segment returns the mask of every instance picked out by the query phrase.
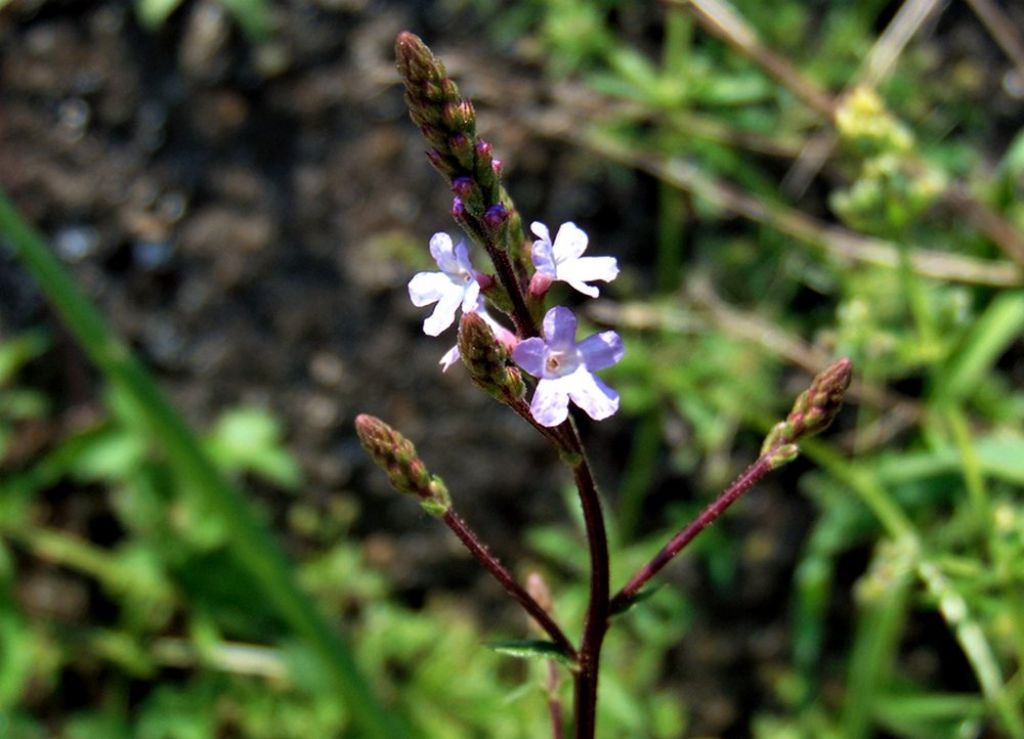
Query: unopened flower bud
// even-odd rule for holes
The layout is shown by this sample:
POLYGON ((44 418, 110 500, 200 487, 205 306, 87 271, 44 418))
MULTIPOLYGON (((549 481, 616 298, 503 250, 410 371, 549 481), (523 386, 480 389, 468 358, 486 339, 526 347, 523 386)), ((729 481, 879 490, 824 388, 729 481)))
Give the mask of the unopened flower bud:
POLYGON ((436 148, 431 148, 425 153, 430 163, 434 168, 443 173, 446 169, 444 159, 440 152, 436 148))
POLYGON ((509 220, 510 214, 505 205, 500 203, 490 206, 485 212, 483 218, 485 224, 491 229, 496 231, 502 227, 509 220))
POLYGON ((426 80, 440 80, 446 77, 443 64, 431 52, 422 39, 408 31, 403 31, 396 37, 396 56, 399 70, 404 80, 408 82, 420 82, 426 80))
POLYGON ((496 339, 495 333, 482 316, 476 313, 465 313, 460 320, 458 335, 459 354, 475 384, 494 397, 505 402, 521 398, 525 389, 519 370, 511 363, 511 355, 509 349, 496 339))
POLYGON ((461 223, 465 216, 465 207, 463 201, 457 195, 453 200, 450 213, 455 220, 461 223))
POLYGON ((453 156, 466 171, 471 171, 474 163, 474 148, 472 142, 472 138, 464 133, 460 132, 449 136, 447 140, 448 148, 453 156))
POLYGON ((530 297, 536 300, 542 300, 547 293, 554 279, 550 275, 538 271, 534 273, 530 280, 529 287, 529 293, 530 297))
POLYGON ((453 193, 464 201, 470 200, 474 194, 475 186, 473 182, 469 177, 464 176, 460 176, 453 179, 450 186, 453 193))
POLYGON ((771 451, 769 462, 771 469, 776 469, 794 460, 799 454, 799 447, 795 444, 783 444, 776 447, 771 451))
POLYGON ((398 491, 416 496, 425 504, 429 503, 437 507, 450 507, 444 483, 438 477, 430 475, 425 465, 418 456, 413 444, 401 434, 377 417, 361 413, 355 420, 357 434, 363 447, 374 461, 387 475, 390 483, 398 491))
POLYGON ((459 99, 461 100, 449 102, 443 106, 442 117, 446 125, 450 130, 462 132, 472 135, 475 130, 476 119, 474 109, 472 104, 469 100, 463 99, 459 99))
POLYGON ((852 373, 852 362, 847 357, 836 361, 815 377, 809 388, 798 397, 785 421, 776 424, 767 436, 762 447, 762 454, 773 448, 796 444, 800 439, 820 433, 830 425, 838 414, 846 391, 850 384, 852 373))

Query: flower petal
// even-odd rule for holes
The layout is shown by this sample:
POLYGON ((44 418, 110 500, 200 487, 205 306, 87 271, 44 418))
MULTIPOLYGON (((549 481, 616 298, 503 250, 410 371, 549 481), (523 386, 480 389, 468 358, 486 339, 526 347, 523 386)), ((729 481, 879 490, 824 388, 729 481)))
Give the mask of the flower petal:
POLYGON ((445 372, 454 364, 459 361, 460 355, 457 343, 443 355, 438 363, 442 365, 442 371, 445 372))
POLYGON ((577 348, 587 369, 592 372, 604 369, 618 363, 624 355, 624 346, 621 338, 616 331, 606 331, 591 336, 579 343, 577 348))
POLYGON ((460 289, 446 291, 438 301, 433 313, 424 321, 423 328, 424 333, 430 336, 437 336, 450 326, 454 322, 456 313, 462 301, 462 293, 460 289))
POLYGON ((599 288, 595 287, 579 281, 566 279, 565 282, 580 293, 592 298, 597 298, 600 294, 599 288))
POLYGON ((542 377, 547 348, 543 340, 538 337, 532 337, 519 342, 512 353, 513 360, 526 372, 536 377, 542 377))
POLYGON ((449 235, 444 232, 437 232, 431 238, 429 244, 430 253, 443 272, 450 273, 457 271, 457 262, 452 241, 449 235))
POLYGON ((543 320, 543 334, 549 347, 554 350, 564 350, 574 345, 577 324, 576 316, 568 308, 557 306, 548 311, 543 320))
POLYGON ((482 301, 479 299, 480 289, 479 283, 474 279, 463 287, 461 306, 463 313, 477 312, 482 309, 482 301))
POLYGON ((594 420, 602 420, 614 414, 619 408, 619 394, 586 369, 582 367, 571 375, 560 380, 567 385, 570 399, 594 420))
POLYGON ((572 284, 576 282, 583 282, 602 281, 609 282, 615 279, 619 272, 616 257, 581 257, 558 266, 558 278, 572 284))
POLYGON ((552 251, 556 263, 572 260, 581 256, 587 248, 588 242, 588 237, 586 233, 572 222, 566 222, 560 226, 555 238, 552 251))
POLYGON ((531 251, 531 255, 532 261, 537 271, 554 279, 556 276, 557 269, 552 254, 550 241, 539 240, 534 242, 531 251))
POLYGON ((545 224, 535 221, 530 224, 530 229, 533 234, 537 236, 540 240, 545 241, 550 244, 551 242, 550 233, 548 228, 545 224))
POLYGON ((538 382, 530 407, 533 418, 541 425, 547 427, 554 427, 565 421, 568 415, 568 408, 569 396, 566 391, 563 379, 550 380, 543 379, 538 382))
POLYGON ((518 345, 519 340, 515 333, 514 333, 501 324, 487 313, 487 312, 482 306, 476 312, 480 315, 491 328, 495 335, 496 339, 511 351, 518 345))
POLYGON ((464 240, 461 240, 454 248, 454 257, 457 264, 461 269, 471 275, 475 275, 475 271, 469 257, 468 246, 464 240))
POLYGON ((453 285, 451 281, 445 274, 438 272, 419 272, 411 279, 408 285, 408 289, 411 301, 415 306, 422 307, 438 301, 445 293, 450 291, 453 285))

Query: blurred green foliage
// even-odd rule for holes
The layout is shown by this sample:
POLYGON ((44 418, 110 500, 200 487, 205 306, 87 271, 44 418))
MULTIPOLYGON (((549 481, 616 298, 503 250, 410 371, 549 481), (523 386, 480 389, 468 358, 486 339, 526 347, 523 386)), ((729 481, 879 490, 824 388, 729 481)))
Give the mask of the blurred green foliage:
MULTIPOLYGON (((272 5, 266 0, 217 0, 242 30, 247 40, 253 43, 265 42, 273 31, 272 5)), ((182 4, 182 0, 135 0, 136 13, 142 25, 152 31, 157 31, 182 4)))

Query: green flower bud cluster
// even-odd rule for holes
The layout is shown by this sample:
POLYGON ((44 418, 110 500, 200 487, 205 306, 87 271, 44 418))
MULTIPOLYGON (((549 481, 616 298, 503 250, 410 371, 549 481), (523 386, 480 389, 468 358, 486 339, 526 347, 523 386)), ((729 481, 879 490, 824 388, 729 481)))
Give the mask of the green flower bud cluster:
POLYGON ((478 313, 467 313, 462 316, 459 326, 458 337, 459 354, 475 384, 494 397, 504 402, 512 402, 521 399, 526 391, 519 369, 512 363, 510 351, 496 337, 494 332, 484 319, 478 313))
POLYGON ((785 421, 777 423, 765 438, 761 453, 773 455, 773 468, 792 461, 799 451, 796 445, 799 440, 822 432, 829 426, 838 414, 852 375, 852 362, 847 358, 842 358, 833 363, 814 378, 810 387, 798 397, 785 421))
POLYGON ((442 480, 435 475, 431 475, 418 455, 413 444, 401 434, 377 417, 360 413, 355 422, 357 434, 363 447, 375 462, 387 475, 390 483, 397 491, 419 497, 424 510, 435 516, 443 516, 451 507, 448 491, 442 480))

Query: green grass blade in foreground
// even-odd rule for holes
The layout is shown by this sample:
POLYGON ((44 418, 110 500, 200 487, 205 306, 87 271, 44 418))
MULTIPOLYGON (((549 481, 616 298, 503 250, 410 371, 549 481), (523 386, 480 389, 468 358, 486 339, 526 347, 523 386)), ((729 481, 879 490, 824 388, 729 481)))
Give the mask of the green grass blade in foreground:
POLYGON ((79 289, 51 251, 43 238, 21 217, 4 194, 0 193, 0 232, 95 365, 100 369, 106 378, 129 394, 144 411, 153 434, 172 462, 197 490, 201 490, 213 509, 228 523, 229 546, 262 587, 264 596, 294 630, 327 664, 328 671, 364 737, 394 737, 410 735, 392 714, 381 706, 359 671, 346 644, 296 584, 289 563, 273 538, 257 521, 240 492, 226 482, 201 449, 192 432, 173 409, 152 378, 124 344, 109 329, 97 309, 79 289))

